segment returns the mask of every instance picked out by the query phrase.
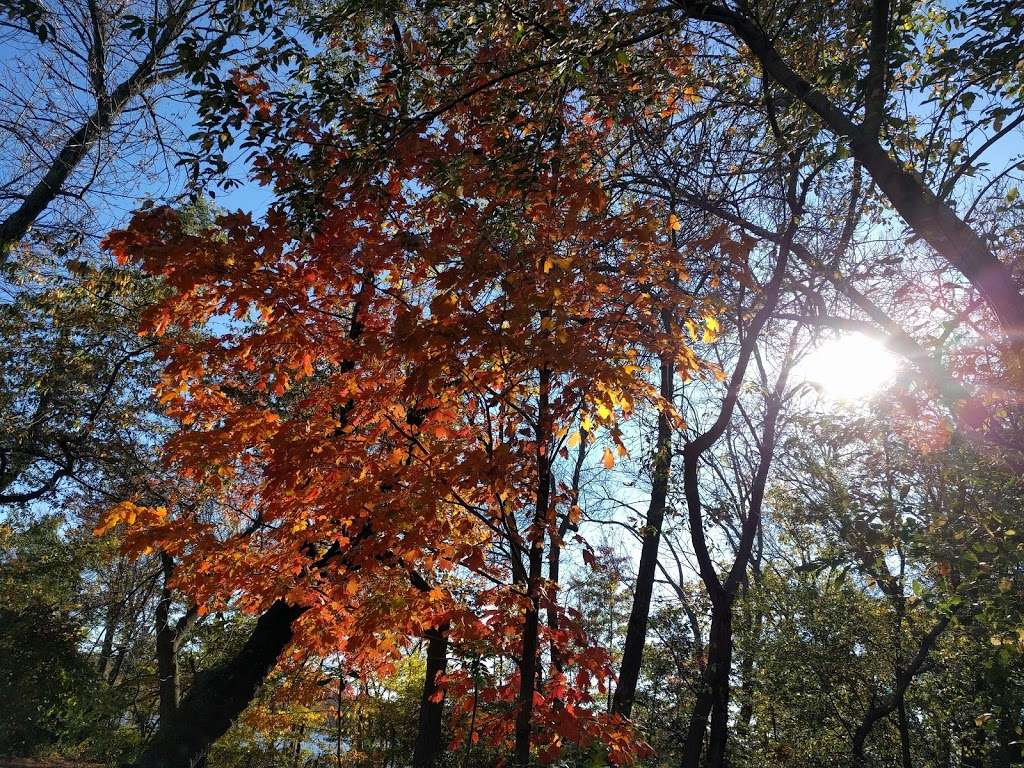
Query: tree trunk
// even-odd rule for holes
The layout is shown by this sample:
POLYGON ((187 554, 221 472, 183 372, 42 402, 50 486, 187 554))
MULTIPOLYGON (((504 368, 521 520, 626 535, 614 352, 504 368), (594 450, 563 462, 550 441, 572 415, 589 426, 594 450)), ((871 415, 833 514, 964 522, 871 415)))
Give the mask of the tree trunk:
MULTIPOLYGON (((759 462, 751 486, 748 514, 743 524, 735 558, 724 584, 717 575, 704 537, 698 474, 698 463, 701 453, 720 437, 733 408, 728 399, 714 427, 684 449, 684 482, 693 544, 700 564, 700 574, 711 598, 712 618, 708 642, 708 661, 702 676, 702 687, 692 715, 683 751, 682 768, 699 768, 707 720, 711 716, 711 735, 709 743, 709 768, 723 768, 726 763, 726 748, 728 736, 728 712, 733 641, 732 630, 732 609, 741 580, 745 577, 753 550, 753 543, 760 526, 762 504, 769 470, 774 454, 776 424, 788 375, 788 362, 767 399, 759 462)), ((738 382, 742 381, 746 364, 756 333, 752 330, 747 341, 747 353, 734 372, 729 397, 734 404, 738 382)), ((779 294, 774 276, 769 302, 759 313, 752 325, 759 332, 758 318, 766 318, 779 294)), ((775 276, 782 274, 777 264, 775 276)), ((785 258, 778 263, 784 266, 785 258)))
POLYGON ((713 692, 707 686, 705 679, 701 679, 701 687, 690 718, 684 742, 680 768, 700 768, 707 726, 708 719, 713 706, 713 692))
POLYGON ((543 565, 544 541, 550 506, 549 407, 551 372, 546 368, 540 370, 536 444, 537 483, 536 504, 533 524, 530 529, 529 569, 527 580, 527 607, 523 624, 519 695, 517 701, 518 710, 516 719, 513 764, 517 768, 526 768, 530 761, 531 731, 534 694, 536 690, 538 666, 540 597, 543 565))
MULTIPOLYGON (((557 607, 557 593, 560 574, 560 564, 561 542, 559 536, 552 536, 549 548, 548 558, 549 606, 546 613, 548 626, 553 635, 559 629, 559 619, 557 607)), ((562 663, 556 643, 552 640, 549 650, 552 670, 556 672, 562 672, 562 663)))
POLYGON ((164 580, 156 610, 156 647, 160 722, 171 722, 178 708, 180 692, 176 659, 176 633, 170 623, 170 612, 172 601, 172 591, 168 583, 173 575, 173 562, 167 554, 161 552, 161 558, 164 580))
POLYGON ((741 686, 739 694, 740 701, 739 718, 737 724, 737 734, 741 737, 748 736, 753 716, 753 709, 755 689, 753 648, 759 642, 763 618, 758 610, 755 614, 748 597, 747 604, 747 627, 749 638, 749 646, 747 652, 743 654, 740 669, 741 686))
MULTIPOLYGON (((548 558, 549 604, 547 612, 548 625, 553 638, 560 622, 558 601, 559 591, 561 544, 569 529, 578 530, 578 526, 573 521, 572 508, 578 505, 581 474, 587 451, 587 441, 586 432, 581 430, 578 434, 580 438, 570 486, 570 510, 566 511, 556 532, 550 539, 548 558)), ((549 649, 552 669, 557 672, 563 672, 563 665, 556 642, 552 639, 549 649)))
POLYGON ((292 757, 291 764, 292 768, 300 768, 302 753, 302 745, 306 729, 306 725, 302 725, 298 728, 292 747, 292 757))
POLYGON ((421 700, 418 732, 414 750, 413 768, 432 768, 441 750, 444 700, 443 691, 437 684, 437 677, 445 672, 447 665, 448 634, 449 627, 447 623, 429 634, 428 639, 425 678, 421 700))
POLYGON ((901 760, 902 768, 912 768, 911 741, 908 719, 906 709, 905 697, 900 699, 898 707, 898 727, 901 745, 901 760))
POLYGON ((855 768, 864 768, 866 765, 866 742, 876 722, 889 713, 881 713, 879 709, 872 707, 861 724, 854 733, 851 750, 852 754, 852 763, 855 768))
POLYGON ((228 729, 249 704, 291 640, 295 622, 307 609, 278 600, 261 616, 244 646, 233 658, 199 675, 180 704, 173 718, 161 722, 157 733, 134 764, 138 768, 196 768, 201 765, 208 750, 228 729))
POLYGON ((111 594, 105 615, 103 637, 98 665, 98 673, 101 678, 109 681, 112 664, 114 639, 120 619, 123 603, 118 594, 111 594))
POLYGON ((732 624, 732 597, 719 609, 718 636, 715 641, 718 650, 713 679, 713 705, 710 721, 710 732, 708 746, 708 768, 724 768, 726 764, 726 750, 728 735, 730 684, 733 645, 732 624))
MULTIPOLYGON (((671 465, 672 431, 670 415, 664 411, 659 413, 654 459, 651 497, 645 522, 643 542, 619 675, 611 710, 629 719, 631 715, 641 668, 663 524, 671 465)), ((660 395, 670 403, 674 395, 674 366, 671 356, 663 355, 660 361, 660 395)))
POLYGON ((853 765, 858 768, 866 765, 866 742, 877 723, 903 707, 907 690, 915 677, 921 670, 935 644, 950 622, 951 616, 942 616, 922 639, 915 655, 904 669, 898 671, 893 693, 879 701, 875 701, 868 709, 861 723, 853 735, 851 751, 853 765))
POLYGON ((992 758, 992 768, 1011 768, 1015 765, 1021 766, 1021 747, 1016 732, 1016 718, 1012 716, 1013 707, 1005 707, 1000 717, 997 732, 998 745, 992 758))
POLYGON ((701 687, 691 716, 683 749, 681 768, 700 768, 708 720, 712 717, 712 739, 709 743, 709 766, 715 766, 714 760, 717 750, 724 755, 725 735, 721 730, 722 721, 715 718, 721 710, 724 688, 724 705, 728 705, 728 681, 731 662, 731 601, 713 604, 711 627, 708 638, 708 659, 701 680, 701 687))
POLYGON ((529 765, 530 754, 533 699, 536 689, 539 642, 539 594, 541 586, 542 551, 543 545, 542 540, 532 543, 530 551, 527 590, 528 605, 524 619, 522 638, 522 656, 520 666, 520 687, 517 701, 518 709, 515 730, 514 765, 518 768, 525 768, 529 765))

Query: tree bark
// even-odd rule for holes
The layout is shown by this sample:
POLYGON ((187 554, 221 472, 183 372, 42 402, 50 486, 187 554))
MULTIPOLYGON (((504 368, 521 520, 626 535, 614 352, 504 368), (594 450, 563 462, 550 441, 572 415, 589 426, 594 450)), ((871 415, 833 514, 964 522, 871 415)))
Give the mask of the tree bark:
POLYGON ((161 723, 157 733, 134 764, 136 768, 199 768, 209 749, 229 728, 248 705, 292 638, 295 621, 308 609, 278 600, 261 616, 243 648, 232 658, 198 676, 171 719, 161 723))
POLYGON ((898 710, 898 728, 900 737, 901 749, 901 762, 902 768, 912 768, 912 761, 911 740, 908 717, 907 718, 905 696, 900 699, 898 710))
POLYGON ((540 604, 545 532, 547 525, 550 505, 549 406, 551 371, 545 368, 540 371, 536 437, 537 488, 534 518, 530 533, 529 567, 527 581, 527 609, 524 617, 520 666, 520 685, 517 700, 518 711, 516 720, 513 765, 517 768, 526 768, 530 761, 531 734, 533 701, 537 683, 540 615, 540 604))
MULTIPOLYGON (((663 410, 658 417, 651 496, 645 522, 643 542, 630 615, 627 627, 622 660, 612 705, 612 711, 627 718, 631 716, 642 663, 666 503, 671 464, 672 432, 670 414, 663 410)), ((662 355, 660 362, 660 395, 671 404, 674 394, 674 365, 670 355, 662 355)))
MULTIPOLYGON (((559 629, 559 618, 557 604, 560 574, 561 536, 552 536, 548 554, 548 562, 549 604, 546 612, 547 624, 553 635, 559 629)), ((556 672, 562 672, 562 663, 557 644, 553 641, 549 645, 549 650, 552 669, 556 672)))
MULTIPOLYGON (((712 604, 712 618, 707 647, 708 657, 701 678, 701 683, 696 702, 689 721, 680 768, 700 768, 709 718, 721 701, 723 686, 727 695, 729 668, 731 661, 731 606, 727 603, 712 604)), ((718 746, 724 749, 724 741, 718 746)))
POLYGON ((156 609, 156 646, 160 723, 169 722, 173 719, 178 708, 180 693, 176 654, 176 633, 170 623, 170 612, 173 594, 169 582, 173 574, 173 562, 167 554, 161 552, 161 558, 163 573, 163 583, 156 609))
POLYGON ((433 768, 441 750, 444 700, 443 689, 437 683, 437 677, 445 672, 447 665, 448 633, 449 627, 447 623, 429 634, 428 639, 425 677, 420 707, 418 731, 414 749, 413 768, 433 768), (438 692, 443 695, 437 697, 438 692))
POLYGON ((527 583, 527 597, 528 603, 523 625, 519 692, 517 700, 518 710, 515 729, 514 765, 518 768, 526 768, 530 761, 531 734, 533 699, 536 690, 539 643, 539 606, 542 575, 543 539, 532 543, 529 555, 529 573, 527 583))
POLYGON ((718 636, 712 638, 717 650, 712 679, 712 699, 713 703, 710 720, 710 729, 708 745, 708 765, 717 768, 726 766, 726 751, 728 735, 729 702, 730 696, 730 679, 733 649, 732 616, 733 595, 728 601, 714 609, 718 612, 718 636))

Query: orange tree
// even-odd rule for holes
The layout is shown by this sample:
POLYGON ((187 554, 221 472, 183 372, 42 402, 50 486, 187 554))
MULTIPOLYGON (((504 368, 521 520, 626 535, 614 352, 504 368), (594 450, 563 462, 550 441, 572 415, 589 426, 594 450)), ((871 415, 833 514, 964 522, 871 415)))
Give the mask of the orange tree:
MULTIPOLYGON (((290 642, 311 654, 341 653, 350 667, 372 673, 388 667, 414 637, 442 633, 450 643, 484 644, 516 663, 487 676, 486 699, 507 704, 492 708, 486 731, 500 748, 509 739, 515 764, 556 757, 564 743, 603 743, 611 760, 626 763, 644 749, 618 719, 591 709, 591 684, 609 676, 607 655, 591 646, 575 617, 557 607, 557 589, 542 576, 545 548, 557 548, 578 511, 572 489, 556 481, 554 468, 580 434, 606 443, 601 461, 609 468, 624 450, 620 423, 643 401, 672 412, 651 382, 645 360, 671 354, 680 371, 695 374, 703 367, 675 331, 712 315, 685 291, 686 264, 667 236, 675 223, 641 200, 608 197, 604 178, 613 125, 583 93, 538 70, 485 89, 388 139, 387 151, 366 151, 368 104, 402 115, 406 101, 372 51, 377 87, 347 124, 318 126, 307 119, 289 127, 289 153, 266 154, 257 161, 258 175, 281 194, 262 221, 231 213, 200 234, 186 232, 176 212, 162 207, 139 212, 128 229, 110 235, 106 245, 118 256, 164 278, 172 295, 146 315, 141 332, 158 338, 164 367, 157 394, 181 429, 166 446, 166 462, 205 494, 209 504, 164 508, 127 500, 109 512, 100 529, 127 523, 126 542, 136 551, 158 548, 179 560, 174 582, 206 610, 234 606, 261 616, 240 657, 200 678, 139 761, 141 765, 194 764, 237 715, 290 642), (541 675, 542 647, 550 647, 548 675, 541 675)), ((252 111, 276 119, 265 83, 238 73, 235 83, 252 111)), ((451 674, 451 695, 477 698, 465 675, 451 674)))

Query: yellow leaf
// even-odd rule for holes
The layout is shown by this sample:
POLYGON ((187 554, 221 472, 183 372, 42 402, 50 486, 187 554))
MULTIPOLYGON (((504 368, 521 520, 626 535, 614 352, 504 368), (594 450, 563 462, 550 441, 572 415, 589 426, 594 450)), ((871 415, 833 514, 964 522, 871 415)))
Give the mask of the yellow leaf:
POLYGON ((709 315, 705 317, 705 330, 703 336, 703 341, 706 343, 713 342, 718 337, 720 330, 720 325, 718 321, 715 317, 709 315))
POLYGON ((673 213, 671 213, 668 218, 668 226, 670 230, 675 231, 679 231, 681 228, 681 223, 678 217, 673 213))
POLYGON ((567 442, 568 447, 572 448, 578 445, 581 439, 580 432, 574 431, 570 436, 567 442))
POLYGON ((162 521, 167 515, 167 508, 162 506, 152 507, 143 507, 128 501, 123 501, 111 508, 101 519, 94 530, 94 535, 101 536, 121 523, 132 525, 139 521, 145 521, 152 524, 162 521))

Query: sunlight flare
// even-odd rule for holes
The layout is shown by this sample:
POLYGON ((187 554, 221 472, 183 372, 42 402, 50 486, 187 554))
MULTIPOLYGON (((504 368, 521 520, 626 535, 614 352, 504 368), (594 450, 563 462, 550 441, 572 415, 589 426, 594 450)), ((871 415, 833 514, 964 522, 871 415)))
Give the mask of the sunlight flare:
POLYGON ((854 333, 827 340, 798 366, 798 371, 802 379, 818 388, 824 396, 832 400, 852 402, 869 398, 893 378, 899 367, 899 357, 893 353, 879 340, 859 333, 854 333))

